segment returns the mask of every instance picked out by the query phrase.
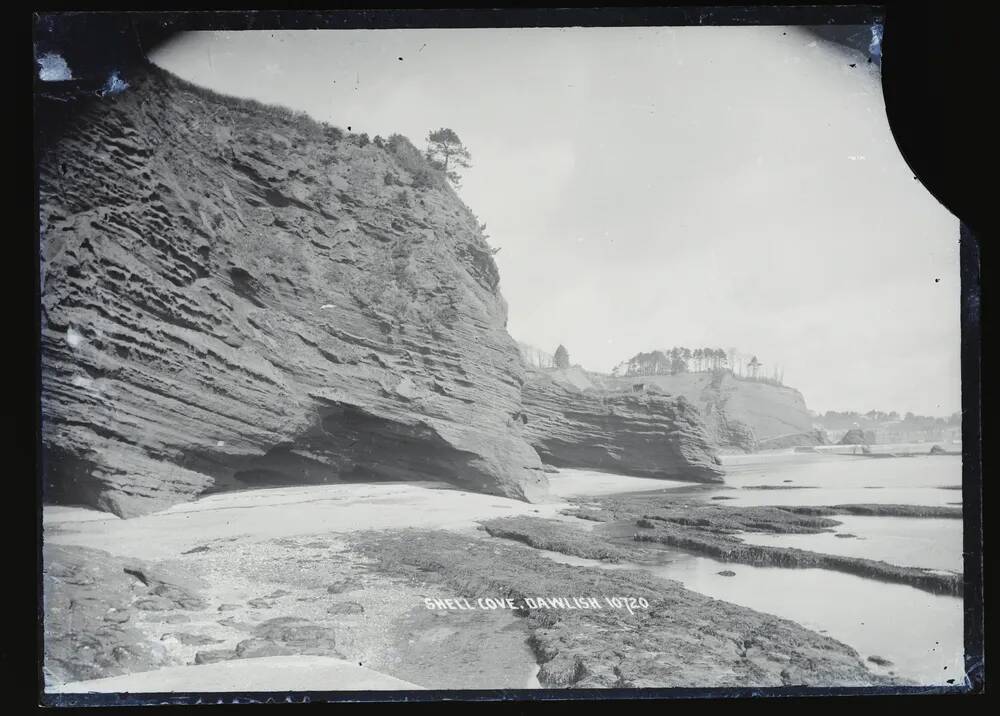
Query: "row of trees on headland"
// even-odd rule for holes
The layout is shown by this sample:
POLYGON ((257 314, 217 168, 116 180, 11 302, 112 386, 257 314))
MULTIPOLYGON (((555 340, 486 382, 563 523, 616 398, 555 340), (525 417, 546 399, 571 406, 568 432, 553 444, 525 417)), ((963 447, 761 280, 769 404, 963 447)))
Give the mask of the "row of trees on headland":
POLYGON ((896 411, 869 410, 866 414, 855 411, 827 411, 815 416, 816 422, 826 429, 833 430, 860 427, 864 429, 877 427, 887 424, 897 424, 902 428, 910 430, 928 430, 961 426, 961 413, 956 412, 947 417, 938 417, 918 415, 908 412, 902 415, 896 411))
POLYGON ((743 354, 735 348, 727 349, 706 347, 693 349, 682 346, 676 346, 667 350, 657 350, 639 353, 615 368, 614 374, 629 377, 660 375, 673 375, 678 373, 728 371, 741 378, 783 385, 783 369, 777 366, 773 367, 770 376, 765 372, 764 365, 755 354, 743 354))
MULTIPOLYGON (((777 385, 783 385, 783 369, 775 367, 769 376, 764 370, 764 364, 756 355, 743 353, 734 348, 726 350, 719 348, 690 348, 678 346, 667 350, 657 350, 639 353, 614 368, 613 374, 622 377, 639 377, 659 375, 673 375, 681 373, 715 372, 724 371, 744 380, 752 380, 777 385)), ((540 368, 569 368, 571 364, 568 350, 560 344, 552 354, 548 354, 525 344, 520 344, 521 355, 527 363, 540 368)))

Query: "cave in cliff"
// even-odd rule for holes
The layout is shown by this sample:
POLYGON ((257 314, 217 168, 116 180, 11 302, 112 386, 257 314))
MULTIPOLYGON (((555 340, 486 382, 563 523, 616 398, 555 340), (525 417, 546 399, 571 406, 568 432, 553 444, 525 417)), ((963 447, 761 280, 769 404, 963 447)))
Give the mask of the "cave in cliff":
POLYGON ((545 478, 539 458, 508 417, 520 411, 523 369, 515 343, 505 330, 507 316, 490 247, 476 218, 416 148, 400 135, 378 143, 275 107, 226 96, 191 85, 150 64, 133 70, 123 91, 80 101, 74 114, 61 107, 60 131, 48 138, 39 163, 42 282, 42 408, 47 500, 81 503, 132 516, 220 489, 350 479, 433 479, 518 498, 544 490, 545 478))

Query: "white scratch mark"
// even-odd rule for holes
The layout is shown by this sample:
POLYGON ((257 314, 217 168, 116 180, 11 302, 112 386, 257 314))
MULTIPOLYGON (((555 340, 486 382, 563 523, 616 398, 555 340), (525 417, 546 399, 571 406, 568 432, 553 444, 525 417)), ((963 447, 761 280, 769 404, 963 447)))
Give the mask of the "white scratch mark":
POLYGON ((130 86, 125 80, 121 78, 118 71, 112 72, 102 89, 98 91, 99 96, 116 95, 122 93, 130 86))
POLYGON ((71 348, 78 348, 84 341, 84 337, 74 328, 70 327, 67 331, 66 335, 66 339, 71 348))
POLYGON ((72 73, 68 65, 63 57, 56 53, 47 53, 36 59, 36 61, 39 66, 39 79, 43 81, 64 81, 73 79, 72 73))

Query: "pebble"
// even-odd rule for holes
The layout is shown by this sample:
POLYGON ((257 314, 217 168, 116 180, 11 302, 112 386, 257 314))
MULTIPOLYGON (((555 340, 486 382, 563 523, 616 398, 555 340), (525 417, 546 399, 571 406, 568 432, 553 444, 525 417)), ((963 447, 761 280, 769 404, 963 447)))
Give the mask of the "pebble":
POLYGON ((343 602, 331 605, 327 610, 329 614, 337 615, 352 614, 359 614, 365 611, 363 606, 356 602, 343 602))

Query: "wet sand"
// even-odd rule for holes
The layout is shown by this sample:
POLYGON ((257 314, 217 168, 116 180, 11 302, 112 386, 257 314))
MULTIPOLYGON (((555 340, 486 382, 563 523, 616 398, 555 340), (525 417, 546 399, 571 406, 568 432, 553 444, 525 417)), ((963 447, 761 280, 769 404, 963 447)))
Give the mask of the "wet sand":
MULTIPOLYGON (((456 490, 442 483, 345 484, 278 488, 216 494, 160 512, 126 520, 87 508, 45 506, 43 513, 46 614, 46 686, 66 692, 68 683, 99 689, 96 679, 109 676, 135 692, 152 683, 151 671, 235 664, 218 672, 223 681, 249 669, 261 690, 282 690, 288 671, 256 670, 246 654, 262 650, 254 627, 275 619, 295 619, 312 629, 329 631, 336 638, 308 643, 309 659, 339 658, 364 669, 365 683, 375 683, 379 674, 386 675, 385 688, 394 688, 397 679, 429 688, 535 688, 536 657, 526 644, 528 635, 520 620, 499 625, 496 616, 433 618, 422 605, 428 591, 418 583, 374 572, 344 540, 363 530, 420 528, 480 537, 479 521, 511 515, 533 515, 573 523, 583 522, 560 513, 570 505, 558 497, 559 488, 569 495, 587 492, 590 474, 575 473, 552 480, 559 487, 550 502, 537 504, 456 490), (165 576, 166 583, 143 584, 124 570, 165 576), (183 583, 186 597, 173 599, 172 581, 183 583), (128 687, 128 673, 147 674, 128 687), (455 653, 466 655, 459 663, 448 658, 455 653), (81 602, 93 608, 81 613, 81 602)), ((354 675, 337 669, 325 676, 305 662, 297 662, 318 680, 311 689, 348 689, 354 675)), ((268 659, 303 646, 271 640, 262 645, 268 659)), ((186 671, 174 671, 163 676, 182 682, 186 671)), ((596 476, 605 485, 609 476, 596 476)))
POLYGON ((204 692, 252 692, 261 690, 286 691, 315 690, 318 683, 342 684, 344 690, 421 690, 420 686, 381 674, 341 659, 310 656, 282 656, 249 659, 194 666, 178 666, 108 678, 69 683, 47 689, 50 693, 61 694, 86 693, 150 693, 175 691, 204 692))
MULTIPOLYGON (((817 683, 879 683, 880 675, 843 644, 820 646, 823 636, 787 623, 800 654, 776 670, 763 653, 729 664, 729 651, 714 640, 704 642, 694 664, 673 664, 669 670, 642 656, 624 671, 610 667, 623 657, 607 657, 580 644, 545 636, 548 626, 509 614, 434 612, 423 607, 425 597, 452 595, 501 567, 504 559, 521 564, 542 584, 558 566, 536 548, 524 547, 483 560, 467 561, 466 551, 510 543, 483 531, 482 523, 512 517, 548 519, 585 541, 600 523, 570 514, 628 490, 687 495, 700 503, 726 489, 568 469, 551 476, 551 499, 537 504, 460 491, 440 483, 345 484, 280 488, 217 494, 158 513, 126 520, 84 508, 47 506, 44 510, 46 617, 46 683, 49 690, 100 689, 99 679, 109 688, 141 691, 153 683, 184 683, 186 669, 199 670, 197 683, 253 676, 258 690, 283 690, 298 663, 305 683, 318 690, 347 690, 361 678, 371 688, 399 688, 402 682, 424 688, 530 688, 575 685, 675 685, 817 683), (267 659, 302 658, 281 671, 259 668, 267 659), (410 533, 431 551, 426 554, 410 554, 410 533), (836 661, 816 662, 815 654, 836 655, 836 661), (332 668, 336 660, 364 670, 332 668), (567 671, 557 654, 572 654, 567 671), (800 664, 826 663, 813 673, 800 664), (400 564, 433 560, 416 569, 400 564), (576 673, 579 659, 592 671, 576 673), (436 554, 449 554, 451 561, 433 561, 436 554)), ((568 588, 578 580, 608 588, 651 589, 686 608, 684 620, 660 624, 641 636, 642 653, 680 648, 718 608, 752 629, 765 646, 777 627, 773 617, 679 590, 675 583, 622 582, 601 569, 588 573, 566 573, 558 586, 568 588)), ((601 638, 606 646, 637 626, 617 624, 601 638)))

